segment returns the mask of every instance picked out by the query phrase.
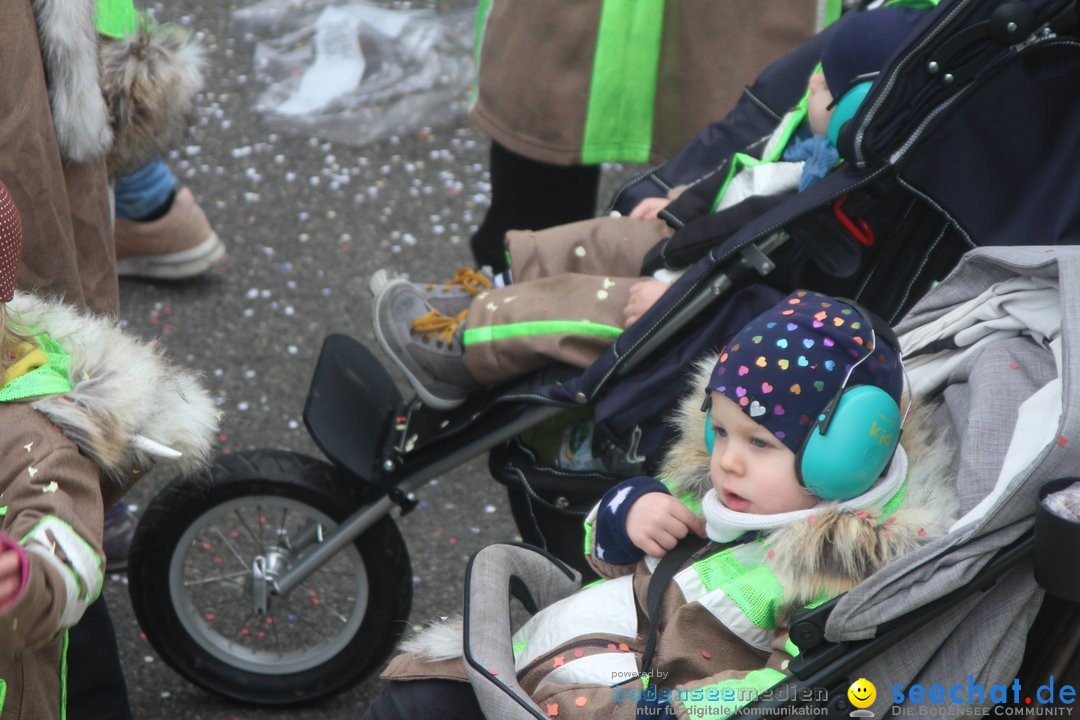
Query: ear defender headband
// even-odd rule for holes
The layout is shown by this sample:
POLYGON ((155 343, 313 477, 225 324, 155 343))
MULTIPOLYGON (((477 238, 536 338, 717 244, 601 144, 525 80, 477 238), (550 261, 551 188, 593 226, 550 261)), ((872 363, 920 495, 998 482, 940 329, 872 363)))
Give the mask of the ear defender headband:
MULTIPOLYGON (((892 329, 881 319, 850 300, 843 300, 860 314, 866 326, 871 329, 871 340, 864 355, 849 369, 841 386, 813 423, 796 456, 796 474, 801 484, 816 496, 829 500, 841 501, 851 499, 865 493, 886 469, 898 445, 903 419, 898 405, 889 393, 877 386, 864 384, 847 386, 852 374, 857 367, 872 356, 879 338, 893 349, 902 368, 898 339, 892 329)), ((715 447, 715 434, 711 422, 707 420, 705 426, 705 446, 710 457, 715 447)), ((708 396, 702 408, 707 411, 710 404, 708 396)))
POLYGON ((833 111, 828 124, 826 134, 829 141, 835 146, 839 147, 839 137, 845 126, 854 116, 869 93, 873 85, 873 80, 877 72, 856 77, 845 91, 834 100, 830 107, 833 111))
POLYGON ((848 500, 866 492, 884 471, 898 446, 902 420, 899 406, 889 393, 877 386, 864 384, 848 386, 851 375, 857 367, 871 357, 880 338, 893 349, 902 368, 898 339, 890 327, 875 315, 849 300, 844 300, 858 312, 871 330, 871 341, 865 354, 849 369, 841 387, 815 420, 796 457, 796 472, 800 483, 815 495, 828 500, 848 500))

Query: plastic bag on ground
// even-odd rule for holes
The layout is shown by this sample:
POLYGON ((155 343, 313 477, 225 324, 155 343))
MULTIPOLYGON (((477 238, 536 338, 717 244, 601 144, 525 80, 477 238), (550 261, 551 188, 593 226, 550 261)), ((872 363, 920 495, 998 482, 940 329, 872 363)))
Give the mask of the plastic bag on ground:
POLYGON ((264 0, 232 12, 234 26, 255 39, 255 78, 262 88, 255 107, 275 127, 359 146, 411 130, 451 123, 465 113, 471 72, 475 9, 438 12, 427 10, 393 10, 362 2, 328 2, 324 0, 264 0))

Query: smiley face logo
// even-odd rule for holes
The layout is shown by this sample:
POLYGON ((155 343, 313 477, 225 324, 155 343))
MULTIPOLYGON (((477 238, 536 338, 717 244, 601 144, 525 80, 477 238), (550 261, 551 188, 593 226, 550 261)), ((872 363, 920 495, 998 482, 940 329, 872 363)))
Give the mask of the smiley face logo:
POLYGON ((876 698, 876 688, 871 682, 864 678, 860 678, 849 687, 847 695, 851 704, 860 709, 870 707, 876 698))

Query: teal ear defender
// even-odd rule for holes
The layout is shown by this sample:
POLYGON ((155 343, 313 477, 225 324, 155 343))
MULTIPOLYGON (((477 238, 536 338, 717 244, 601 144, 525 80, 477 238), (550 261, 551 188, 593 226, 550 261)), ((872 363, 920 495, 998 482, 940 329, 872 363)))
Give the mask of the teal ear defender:
POLYGON ((833 113, 827 126, 826 137, 834 146, 839 147, 839 138, 844 126, 852 119, 872 88, 873 80, 877 73, 855 77, 854 81, 832 105, 833 113))
MULTIPOLYGON (((796 472, 800 483, 815 495, 827 500, 846 500, 859 496, 868 490, 887 467, 899 442, 902 419, 898 403, 884 390, 874 385, 847 385, 854 370, 871 356, 879 338, 885 341, 896 353, 900 362, 899 343, 891 328, 879 318, 852 302, 844 300, 860 313, 872 333, 867 353, 851 366, 840 388, 816 419, 796 456, 796 472)), ((715 431, 707 418, 705 428, 705 444, 710 456, 715 446, 715 431)))

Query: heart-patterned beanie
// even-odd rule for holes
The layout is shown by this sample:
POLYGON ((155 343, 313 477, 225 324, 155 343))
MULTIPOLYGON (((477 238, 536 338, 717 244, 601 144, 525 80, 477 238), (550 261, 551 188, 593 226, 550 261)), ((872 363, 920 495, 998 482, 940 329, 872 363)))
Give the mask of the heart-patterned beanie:
POLYGON ((889 393, 899 404, 903 385, 903 371, 896 351, 881 338, 871 347, 874 335, 869 318, 848 302, 807 290, 798 290, 752 321, 732 338, 721 352, 711 375, 708 390, 719 392, 740 406, 751 419, 764 426, 793 452, 798 453, 813 422, 843 386, 845 378, 856 364, 846 386, 875 385, 889 393))

